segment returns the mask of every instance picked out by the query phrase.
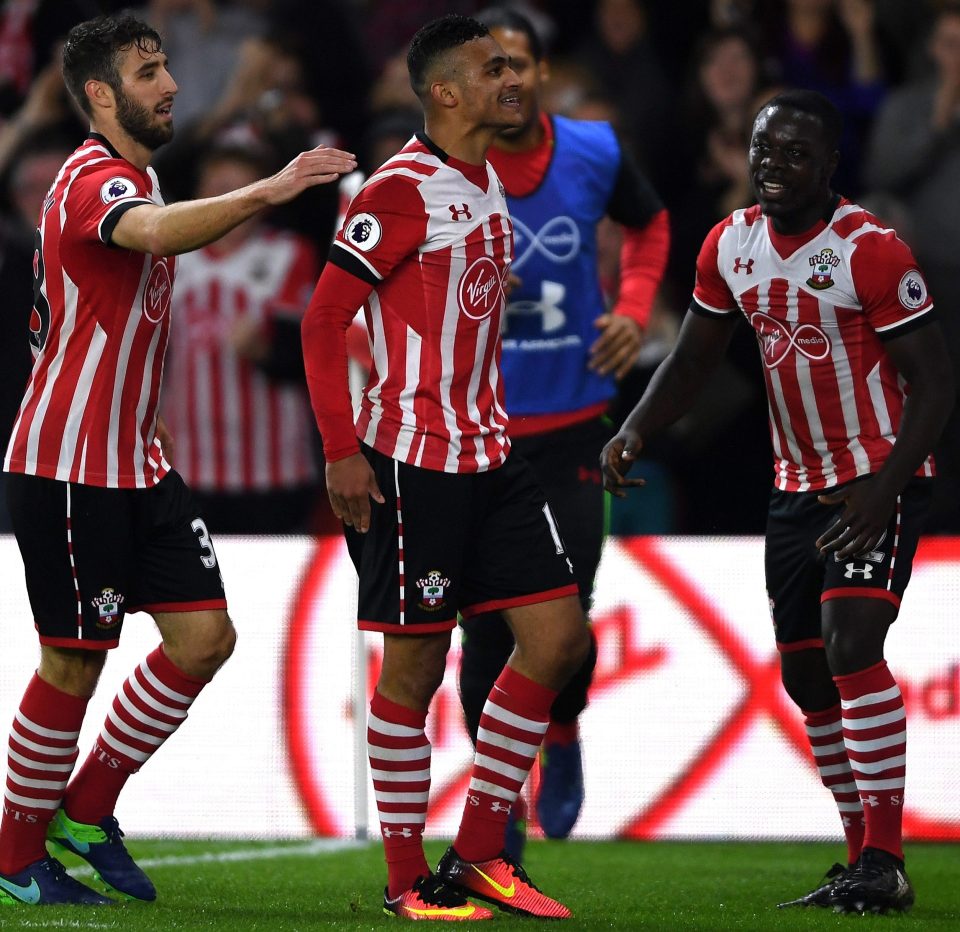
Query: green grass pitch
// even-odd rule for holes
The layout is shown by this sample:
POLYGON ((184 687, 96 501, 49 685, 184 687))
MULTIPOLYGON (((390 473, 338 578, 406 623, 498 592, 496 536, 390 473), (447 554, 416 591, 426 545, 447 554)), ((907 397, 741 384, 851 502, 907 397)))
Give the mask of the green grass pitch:
MULTIPOLYGON (((915 929, 919 932, 960 931, 960 845, 910 845, 908 869, 917 892, 917 904, 907 916, 839 916, 823 910, 776 910, 775 903, 805 893, 843 852, 839 845, 811 844, 725 843, 530 842, 524 862, 536 883, 569 905, 575 917, 562 925, 566 929, 685 930, 726 930, 915 929)), ((183 930, 290 932, 314 929, 358 930, 389 928, 402 922, 382 914, 381 897, 385 874, 379 844, 349 845, 330 850, 327 842, 176 841, 166 840, 130 840, 129 849, 157 883, 158 902, 102 908, 0 907, 0 929, 183 930)), ((557 927, 556 923, 519 919, 499 912, 490 928, 508 929, 557 927)), ((82 880, 91 881, 89 870, 80 860, 71 860, 67 867, 82 880)), ((430 842, 427 856, 435 863, 445 848, 441 842, 430 842)))

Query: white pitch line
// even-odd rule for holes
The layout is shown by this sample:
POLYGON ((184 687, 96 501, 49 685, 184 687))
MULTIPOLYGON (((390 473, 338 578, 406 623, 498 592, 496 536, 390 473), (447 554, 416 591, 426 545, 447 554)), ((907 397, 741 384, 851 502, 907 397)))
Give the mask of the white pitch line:
MULTIPOLYGON (((216 852, 208 852, 197 855, 174 855, 162 857, 137 859, 136 863, 142 868, 151 868, 177 866, 187 866, 212 863, 224 863, 261 860, 270 860, 284 857, 309 855, 334 852, 351 848, 364 847, 366 843, 337 839, 315 839, 305 843, 294 845, 250 848, 246 849, 216 852)), ((93 867, 84 866, 68 871, 75 876, 88 876, 93 874, 93 867)))

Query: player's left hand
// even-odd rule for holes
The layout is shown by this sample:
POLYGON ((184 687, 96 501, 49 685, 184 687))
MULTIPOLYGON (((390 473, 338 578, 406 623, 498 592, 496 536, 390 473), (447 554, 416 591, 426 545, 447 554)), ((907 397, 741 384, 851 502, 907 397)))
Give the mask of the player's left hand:
POLYGON ((276 174, 253 184, 262 191, 267 204, 276 206, 288 202, 309 187, 332 182, 356 169, 357 162, 354 154, 322 145, 301 153, 276 174))
POLYGON ((827 505, 845 504, 842 514, 815 543, 821 555, 835 551, 839 559, 847 559, 872 550, 876 547, 885 531, 896 503, 897 491, 891 495, 877 479, 873 477, 853 483, 841 489, 818 496, 818 502, 827 505))
POLYGON ((617 380, 622 379, 636 363, 643 343, 643 333, 638 323, 631 317, 625 315, 606 313, 598 317, 594 322, 594 326, 600 331, 600 335, 590 348, 590 356, 588 367, 601 375, 613 374, 617 380))

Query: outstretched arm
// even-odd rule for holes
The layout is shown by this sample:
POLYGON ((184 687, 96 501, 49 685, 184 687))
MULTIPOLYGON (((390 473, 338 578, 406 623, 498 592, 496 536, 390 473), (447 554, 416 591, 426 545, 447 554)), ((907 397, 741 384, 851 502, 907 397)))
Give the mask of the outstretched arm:
POLYGON ((619 497, 624 497, 626 488, 643 484, 643 480, 627 478, 627 474, 642 446, 643 438, 675 421, 690 409, 710 375, 722 360, 738 318, 735 314, 708 316, 690 310, 686 315, 676 344, 669 356, 660 364, 641 399, 625 420, 618 433, 603 449, 600 463, 606 490, 619 497))
POLYGON ((821 552, 837 551, 839 559, 844 559, 875 548, 888 523, 898 496, 938 441, 955 400, 955 389, 951 362, 945 346, 944 335, 938 323, 932 322, 923 327, 886 342, 884 348, 909 386, 895 444, 881 469, 869 479, 849 484, 838 491, 818 496, 823 504, 845 503, 845 508, 839 519, 816 543, 821 552))
POLYGON ((351 153, 320 146, 299 155, 276 174, 224 195, 182 202, 162 207, 150 204, 140 204, 126 211, 116 224, 111 237, 113 245, 158 256, 170 256, 193 250, 213 242, 266 207, 287 203, 309 187, 334 181, 356 168, 356 159, 351 153))

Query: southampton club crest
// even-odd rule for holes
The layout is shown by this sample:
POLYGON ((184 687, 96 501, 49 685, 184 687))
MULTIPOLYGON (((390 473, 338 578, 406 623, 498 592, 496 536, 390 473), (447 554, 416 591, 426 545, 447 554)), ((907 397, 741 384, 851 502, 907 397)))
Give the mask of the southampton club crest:
POLYGON ((126 598, 109 586, 102 589, 101 594, 91 600, 91 604, 98 612, 97 626, 104 629, 113 627, 119 621, 122 604, 126 598))
POLYGON ((444 577, 439 570, 431 570, 424 577, 417 580, 415 585, 422 590, 422 597, 418 607, 424 611, 435 612, 443 609, 446 605, 445 592, 451 585, 449 578, 444 577))
POLYGON ((824 248, 820 253, 809 258, 809 263, 813 270, 811 277, 807 279, 806 284, 817 290, 823 290, 832 287, 835 283, 832 277, 833 270, 840 264, 840 257, 835 255, 832 249, 824 248))

